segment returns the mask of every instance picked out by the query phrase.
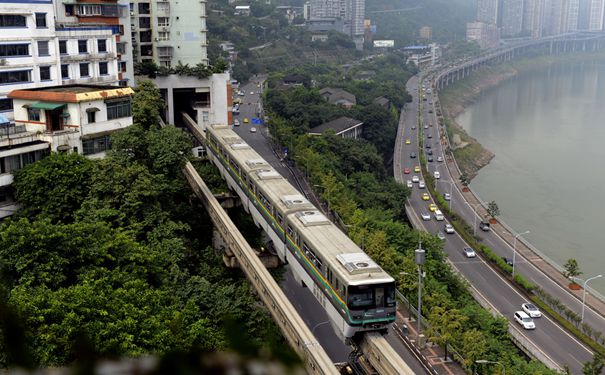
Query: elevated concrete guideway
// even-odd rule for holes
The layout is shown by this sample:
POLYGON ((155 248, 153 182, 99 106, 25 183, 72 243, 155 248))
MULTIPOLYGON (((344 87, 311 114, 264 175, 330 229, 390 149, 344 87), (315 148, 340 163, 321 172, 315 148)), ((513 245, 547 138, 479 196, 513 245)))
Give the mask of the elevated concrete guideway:
POLYGON ((555 55, 573 52, 592 52, 605 48, 605 34, 601 33, 574 33, 572 34, 564 35, 520 42, 516 44, 487 52, 472 60, 441 71, 434 80, 435 88, 442 89, 450 84, 467 77, 473 72, 487 66, 513 60, 539 48, 543 48, 548 51, 548 55, 555 55))
MULTIPOLYGON (((328 356, 273 278, 263 265, 247 242, 203 181, 191 163, 187 163, 183 171, 196 196, 200 199, 206 208, 216 229, 239 262, 240 266, 256 290, 290 344, 302 358, 310 374, 338 374, 336 367, 330 360, 328 356)), ((369 363, 381 374, 390 375, 414 375, 415 373, 392 348, 385 338, 378 334, 369 334, 364 336, 360 346, 369 363)), ((188 114, 182 113, 185 122, 197 140, 203 142, 206 138, 188 114)))

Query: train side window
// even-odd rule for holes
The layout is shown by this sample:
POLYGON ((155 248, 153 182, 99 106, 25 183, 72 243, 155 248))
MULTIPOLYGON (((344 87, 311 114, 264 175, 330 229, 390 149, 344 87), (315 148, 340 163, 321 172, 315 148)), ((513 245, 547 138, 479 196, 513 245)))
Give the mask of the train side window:
POLYGON ((308 259, 319 269, 321 270, 323 265, 322 262, 305 242, 303 242, 303 250, 308 259))
POLYGON ((327 278, 329 283, 332 284, 332 270, 329 268, 327 268, 327 278))
POLYGON ((293 237, 294 232, 293 231, 292 227, 289 225, 287 225, 287 230, 286 228, 287 234, 288 236, 293 237))
POLYGON ((255 190, 254 184, 252 180, 253 179, 249 179, 248 184, 249 187, 251 192, 254 194, 255 190))
POLYGON ((280 226, 282 225, 283 218, 280 212, 276 210, 276 215, 277 221, 280 226))

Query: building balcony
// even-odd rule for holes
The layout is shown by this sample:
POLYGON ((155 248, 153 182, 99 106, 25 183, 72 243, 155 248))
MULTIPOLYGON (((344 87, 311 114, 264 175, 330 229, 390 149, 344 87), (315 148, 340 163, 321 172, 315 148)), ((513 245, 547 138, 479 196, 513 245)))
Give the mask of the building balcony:
POLYGON ((108 60, 115 59, 116 57, 115 53, 111 52, 105 52, 103 53, 89 53, 73 55, 61 55, 60 59, 62 63, 77 62, 87 61, 108 60))

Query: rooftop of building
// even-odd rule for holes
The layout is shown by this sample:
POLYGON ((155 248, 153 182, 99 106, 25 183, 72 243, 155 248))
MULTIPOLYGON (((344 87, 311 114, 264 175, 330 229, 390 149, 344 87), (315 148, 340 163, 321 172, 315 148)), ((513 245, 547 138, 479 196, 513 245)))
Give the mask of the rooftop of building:
POLYGON ((308 132, 311 134, 321 134, 325 131, 329 129, 333 129, 337 135, 338 134, 353 127, 359 126, 363 124, 363 122, 355 119, 343 116, 334 120, 327 122, 313 128, 308 132))
POLYGON ((78 85, 69 85, 53 86, 18 90, 14 90, 9 93, 8 97, 14 99, 35 100, 39 100, 55 102, 61 102, 74 103, 86 101, 101 100, 130 96, 135 92, 129 87, 122 87, 107 85, 88 85, 80 84, 78 85))

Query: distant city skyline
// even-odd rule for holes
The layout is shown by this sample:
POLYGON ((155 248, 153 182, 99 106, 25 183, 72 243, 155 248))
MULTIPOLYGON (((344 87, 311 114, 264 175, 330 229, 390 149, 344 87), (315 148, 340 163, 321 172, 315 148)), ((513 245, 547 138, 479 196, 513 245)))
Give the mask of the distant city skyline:
POLYGON ((528 36, 539 37, 561 34, 581 30, 598 31, 604 29, 605 7, 605 0, 477 0, 477 6, 476 21, 488 24, 496 25, 502 37, 528 36))

